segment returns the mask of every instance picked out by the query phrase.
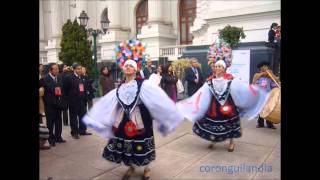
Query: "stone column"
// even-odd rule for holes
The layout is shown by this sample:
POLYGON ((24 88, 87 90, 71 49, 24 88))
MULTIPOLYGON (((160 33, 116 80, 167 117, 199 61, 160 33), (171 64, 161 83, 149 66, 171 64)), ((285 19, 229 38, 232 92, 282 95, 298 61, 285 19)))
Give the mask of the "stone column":
POLYGON ((162 16, 162 9, 163 1, 157 0, 149 0, 148 3, 148 22, 161 22, 163 21, 162 16))
POLYGON ((46 52, 44 48, 46 43, 45 41, 44 28, 44 23, 43 16, 44 18, 43 7, 43 3, 44 2, 40 1, 39 8, 39 63, 43 63, 42 60, 43 58, 47 58, 44 56, 46 56, 46 52))
MULTIPOLYGON (((149 54, 152 60, 158 60, 160 55, 159 52, 159 48, 162 47, 167 46, 171 46, 176 44, 176 40, 177 38, 173 31, 173 27, 171 22, 166 22, 166 24, 164 24, 164 20, 162 14, 167 13, 170 8, 166 7, 168 9, 164 9, 164 1, 158 0, 149 0, 148 3, 148 20, 147 24, 143 26, 141 30, 141 34, 139 34, 137 38, 142 40, 148 44, 148 48, 146 49, 146 53, 149 54)), ((171 7, 171 3, 169 3, 170 5, 171 7)))
POLYGON ((48 46, 44 47, 47 51, 47 59, 48 63, 53 62, 58 62, 58 54, 59 54, 61 47, 60 49, 61 34, 62 22, 61 5, 61 1, 53 0, 50 1, 51 21, 52 32, 51 39, 48 40, 48 46))
POLYGON ((50 3, 51 15, 52 37, 55 38, 59 38, 61 35, 62 20, 61 11, 61 2, 56 0, 51 0, 50 3))
POLYGON ((126 30, 122 29, 121 19, 122 13, 122 9, 121 11, 122 6, 126 3, 129 3, 129 1, 124 1, 115 0, 111 1, 108 1, 107 7, 108 9, 108 18, 110 21, 109 27, 109 31, 107 34, 103 35, 101 39, 97 41, 101 47, 101 53, 100 51, 101 57, 101 61, 109 61, 113 60, 114 54, 114 49, 117 44, 121 41, 129 39, 129 29, 126 30))
POLYGON ((194 38, 193 39, 193 45, 201 45, 210 43, 212 42, 207 42, 207 38, 204 38, 207 36, 207 32, 206 29, 208 26, 207 22, 205 19, 209 11, 211 4, 212 3, 205 0, 197 0, 196 17, 193 24, 190 29, 190 33, 192 33, 194 38))
POLYGON ((113 1, 109 1, 108 4, 108 17, 110 21, 110 29, 120 29, 121 27, 121 9, 120 5, 121 1, 117 0, 113 1))

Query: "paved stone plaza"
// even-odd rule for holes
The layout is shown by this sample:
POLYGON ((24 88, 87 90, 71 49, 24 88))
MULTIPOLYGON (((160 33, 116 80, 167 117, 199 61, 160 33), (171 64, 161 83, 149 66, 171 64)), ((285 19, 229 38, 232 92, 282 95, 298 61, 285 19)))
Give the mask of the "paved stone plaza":
MULTIPOLYGON (((226 142, 216 144, 214 149, 208 149, 209 142, 202 139, 193 134, 191 122, 184 121, 175 132, 165 137, 161 137, 159 133, 155 131, 156 160, 150 164, 151 172, 151 179, 155 180, 159 179, 179 179, 183 180, 206 179, 217 179, 215 180, 236 179, 238 180, 245 179, 263 180, 268 179, 273 180, 280 179, 280 125, 276 125, 276 130, 265 128, 256 128, 256 121, 242 121, 242 128, 243 136, 235 141, 235 148, 234 152, 227 152, 228 143, 226 142), (251 172, 245 171, 229 173, 220 169, 212 169, 212 167, 220 166, 231 167, 244 165, 242 164, 260 166, 261 164, 269 167, 268 171, 264 170, 251 172)), ((72 139, 69 126, 63 126, 63 138, 68 141, 63 144, 57 144, 49 150, 44 151, 40 151, 40 179, 47 179, 50 177, 54 180, 72 179, 77 180, 108 180, 120 180, 122 176, 127 169, 125 165, 114 164, 107 161, 102 158, 102 150, 108 141, 95 135, 89 136, 81 136, 79 140, 72 139)), ((141 179, 142 170, 138 169, 131 179, 136 180, 141 179)))

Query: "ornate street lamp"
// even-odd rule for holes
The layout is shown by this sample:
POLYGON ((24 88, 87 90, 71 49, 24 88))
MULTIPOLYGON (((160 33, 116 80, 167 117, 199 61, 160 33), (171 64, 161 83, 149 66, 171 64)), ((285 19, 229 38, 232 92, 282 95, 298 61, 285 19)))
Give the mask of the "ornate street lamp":
MULTIPOLYGON (((98 81, 98 77, 97 60, 97 54, 96 41, 96 37, 100 34, 104 34, 108 33, 109 24, 110 22, 107 16, 104 20, 103 18, 100 23, 101 23, 101 26, 102 30, 98 29, 86 28, 86 29, 90 36, 91 34, 93 37, 93 59, 95 63, 95 76, 96 82, 98 81)), ((86 27, 88 22, 89 18, 86 12, 84 11, 82 11, 79 17, 80 25, 86 27)), ((96 85, 97 87, 97 82, 96 85)))

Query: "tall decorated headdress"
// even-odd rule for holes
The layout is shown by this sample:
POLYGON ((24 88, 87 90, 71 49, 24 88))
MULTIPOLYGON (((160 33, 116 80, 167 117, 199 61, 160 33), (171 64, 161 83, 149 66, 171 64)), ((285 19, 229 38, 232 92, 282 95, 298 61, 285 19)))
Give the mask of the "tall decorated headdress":
POLYGON ((215 63, 220 60, 223 60, 226 66, 226 68, 230 67, 232 63, 232 50, 230 46, 230 45, 225 42, 219 37, 218 37, 213 44, 209 47, 208 54, 208 63, 209 65, 213 63, 215 63))
POLYGON ((135 39, 131 39, 129 40, 123 41, 118 44, 115 49, 116 53, 116 63, 122 68, 127 60, 132 60, 136 62, 137 64, 137 68, 140 69, 145 64, 146 52, 145 54, 146 45, 145 43, 135 39))

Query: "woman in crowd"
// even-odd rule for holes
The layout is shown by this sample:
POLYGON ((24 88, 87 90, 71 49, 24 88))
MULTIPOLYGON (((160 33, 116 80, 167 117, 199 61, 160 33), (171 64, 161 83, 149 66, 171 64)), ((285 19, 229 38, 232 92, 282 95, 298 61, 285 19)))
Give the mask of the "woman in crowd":
POLYGON ((107 66, 103 66, 100 70, 99 86, 100 94, 103 96, 113 89, 114 89, 114 80, 113 82, 112 77, 107 66))
POLYGON ((177 85, 178 79, 175 74, 172 67, 171 63, 169 63, 164 66, 163 71, 161 82, 161 86, 170 98, 175 102, 177 102, 177 85))

